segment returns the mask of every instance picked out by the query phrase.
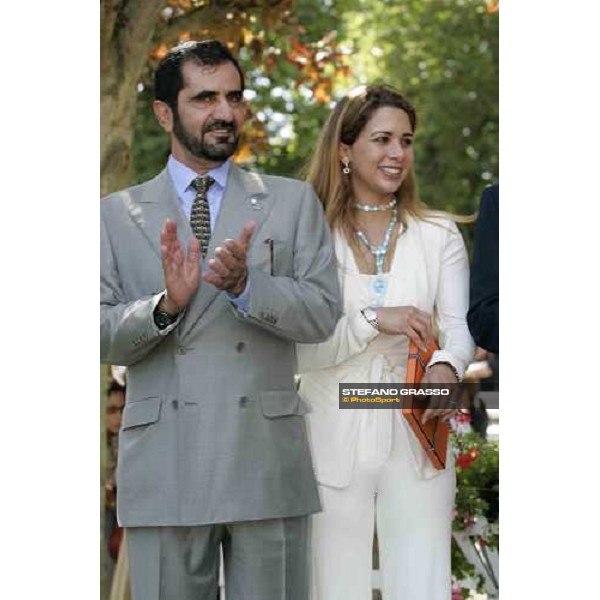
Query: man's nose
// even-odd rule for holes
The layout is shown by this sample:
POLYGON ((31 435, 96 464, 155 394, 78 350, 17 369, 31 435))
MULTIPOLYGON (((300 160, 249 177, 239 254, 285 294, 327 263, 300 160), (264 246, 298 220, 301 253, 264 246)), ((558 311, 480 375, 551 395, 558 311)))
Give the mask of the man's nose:
POLYGON ((213 118, 228 121, 233 121, 233 111, 231 106, 228 101, 225 97, 220 97, 218 100, 213 112, 213 118))

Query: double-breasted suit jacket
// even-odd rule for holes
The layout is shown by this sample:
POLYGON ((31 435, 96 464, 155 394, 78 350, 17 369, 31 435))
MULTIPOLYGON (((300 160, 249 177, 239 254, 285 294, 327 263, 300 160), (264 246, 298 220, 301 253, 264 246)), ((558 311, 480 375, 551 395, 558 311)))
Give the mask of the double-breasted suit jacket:
POLYGON ((226 294, 204 281, 172 331, 160 332, 153 322, 153 311, 165 288, 160 252, 160 232, 167 217, 176 221, 182 245, 186 248, 193 234, 181 210, 167 170, 152 180, 101 200, 101 361, 128 366, 128 390, 121 431, 117 477, 119 521, 123 526, 197 525, 303 515, 318 511, 319 503, 304 423, 305 406, 294 389, 295 342, 318 342, 329 338, 340 315, 339 288, 330 233, 312 187, 300 181, 248 173, 232 165, 207 258, 225 238, 237 238, 245 222, 252 220, 257 224, 248 252, 248 268, 251 294, 248 313, 244 316, 228 300, 226 294))

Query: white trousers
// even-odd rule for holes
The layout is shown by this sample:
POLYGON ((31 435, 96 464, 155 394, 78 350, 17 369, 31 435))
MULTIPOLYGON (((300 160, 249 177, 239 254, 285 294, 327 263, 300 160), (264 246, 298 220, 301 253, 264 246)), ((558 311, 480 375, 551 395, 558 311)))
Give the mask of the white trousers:
POLYGON ((406 428, 399 421, 400 416, 394 415, 392 451, 388 459, 378 467, 367 466, 357 454, 353 479, 347 488, 340 489, 322 485, 318 486, 324 511, 313 516, 312 529, 313 558, 312 573, 312 600, 372 600, 372 551, 375 521, 377 525, 383 600, 448 600, 451 595, 451 567, 450 563, 451 529, 456 481, 453 464, 446 471, 428 480, 418 478, 409 451, 406 428))

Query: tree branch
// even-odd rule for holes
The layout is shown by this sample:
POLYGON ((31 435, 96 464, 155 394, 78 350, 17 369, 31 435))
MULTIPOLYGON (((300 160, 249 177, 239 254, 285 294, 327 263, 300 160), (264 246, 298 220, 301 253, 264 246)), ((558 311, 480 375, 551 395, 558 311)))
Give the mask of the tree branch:
POLYGON ((238 14, 242 12, 264 13, 266 11, 279 11, 283 12, 292 8, 297 0, 221 0, 192 10, 180 16, 174 17, 168 21, 159 20, 154 35, 153 42, 158 43, 168 40, 173 40, 183 33, 203 29, 217 31, 224 31, 232 21, 227 19, 228 13, 238 14))
POLYGON ((232 10, 231 8, 221 8, 205 6, 190 11, 180 16, 174 17, 168 21, 159 20, 155 29, 153 41, 157 43, 176 38, 183 33, 192 30, 197 30, 202 28, 211 29, 222 28, 223 24, 227 22, 226 14, 232 10))

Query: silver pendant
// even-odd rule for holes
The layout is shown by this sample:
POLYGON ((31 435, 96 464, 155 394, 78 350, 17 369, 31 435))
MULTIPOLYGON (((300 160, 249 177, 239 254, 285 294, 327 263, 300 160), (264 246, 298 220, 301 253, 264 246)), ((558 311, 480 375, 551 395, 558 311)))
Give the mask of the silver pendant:
POLYGON ((372 283, 372 288, 375 294, 379 296, 385 295, 388 285, 387 279, 380 277, 376 277, 372 283))

